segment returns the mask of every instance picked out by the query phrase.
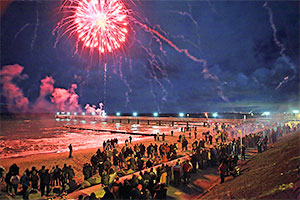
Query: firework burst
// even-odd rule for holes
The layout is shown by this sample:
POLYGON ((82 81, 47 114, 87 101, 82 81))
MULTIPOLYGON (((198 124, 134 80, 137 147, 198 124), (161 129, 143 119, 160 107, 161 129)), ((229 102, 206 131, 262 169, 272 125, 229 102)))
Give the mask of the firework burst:
POLYGON ((59 27, 64 29, 62 36, 66 34, 70 35, 76 35, 78 44, 80 41, 83 48, 89 48, 91 51, 98 50, 100 54, 112 53, 116 50, 121 49, 126 41, 128 30, 128 17, 129 11, 121 0, 68 0, 63 3, 61 9, 66 15, 59 24, 59 27))

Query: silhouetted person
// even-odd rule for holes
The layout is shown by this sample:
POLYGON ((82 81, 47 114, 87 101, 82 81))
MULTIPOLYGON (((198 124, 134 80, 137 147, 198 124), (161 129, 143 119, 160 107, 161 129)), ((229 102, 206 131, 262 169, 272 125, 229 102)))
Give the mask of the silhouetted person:
POLYGON ((24 172, 23 176, 21 177, 20 182, 22 185, 22 192, 21 192, 23 196, 23 199, 26 199, 26 193, 30 183, 29 184, 29 179, 26 173, 24 172))
POLYGON ((70 144, 68 148, 69 148, 69 158, 73 157, 72 156, 72 145, 70 144))
POLYGON ((131 145, 132 138, 133 137, 129 136, 129 141, 131 145))

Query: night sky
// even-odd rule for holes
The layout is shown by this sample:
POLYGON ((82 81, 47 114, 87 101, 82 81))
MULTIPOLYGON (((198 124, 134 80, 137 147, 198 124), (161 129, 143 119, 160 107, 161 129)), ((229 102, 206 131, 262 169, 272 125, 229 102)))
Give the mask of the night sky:
POLYGON ((178 51, 161 38, 146 31, 135 23, 131 23, 132 28, 123 52, 118 52, 113 55, 107 55, 105 59, 97 57, 97 54, 90 55, 84 51, 75 52, 76 36, 60 38, 55 46, 58 36, 54 29, 63 16, 58 11, 61 1, 14 1, 6 9, 1 17, 1 112, 21 112, 25 110, 21 107, 15 107, 22 95, 28 99, 27 111, 42 112, 55 111, 52 92, 41 94, 40 90, 41 80, 47 76, 53 78, 53 88, 63 88, 74 95, 78 94, 78 103, 83 110, 86 104, 95 105, 104 102, 107 113, 118 112, 205 112, 241 111, 245 112, 278 111, 289 111, 300 107, 299 66, 299 1, 271 1, 266 4, 262 1, 180 1, 152 0, 150 1, 141 1, 134 6, 129 4, 138 20, 160 33, 180 49, 187 49, 190 54, 196 58, 205 60, 208 65, 194 61, 184 53, 178 51), (23 67, 22 71, 11 79, 5 79, 10 68, 5 66, 16 64, 23 67), (14 85, 19 94, 14 96, 4 87, 14 85), (107 62, 106 85, 104 81, 104 62, 107 62), (72 84, 77 84, 77 89, 71 90, 72 84))

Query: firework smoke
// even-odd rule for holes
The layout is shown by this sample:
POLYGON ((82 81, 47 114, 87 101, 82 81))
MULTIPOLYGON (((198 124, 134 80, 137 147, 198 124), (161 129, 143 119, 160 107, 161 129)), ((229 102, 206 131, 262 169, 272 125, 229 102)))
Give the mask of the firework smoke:
POLYGON ((71 88, 67 90, 62 88, 55 88, 52 94, 52 96, 51 100, 56 106, 59 111, 80 112, 81 112, 81 109, 79 103, 78 105, 78 100, 79 96, 77 95, 75 91, 77 88, 77 84, 72 84, 71 88))
POLYGON ((103 103, 100 102, 99 104, 99 108, 96 107, 98 106, 93 105, 91 106, 88 104, 85 105, 85 109, 87 114, 96 114, 102 116, 106 116, 105 110, 103 108, 103 103))
POLYGON ((9 111, 14 113, 17 112, 27 112, 28 110, 29 103, 28 99, 24 96, 22 91, 17 85, 12 82, 15 78, 23 79, 27 77, 27 75, 21 75, 22 71, 23 71, 23 67, 17 64, 13 65, 10 65, 4 66, 0 72, 0 81, 2 85, 2 88, 3 94, 6 99, 8 103, 7 107, 9 111))
POLYGON ((32 110, 34 113, 45 112, 49 113, 57 111, 57 110, 56 106, 47 100, 46 97, 51 95, 54 90, 54 80, 52 77, 46 76, 45 78, 41 80, 40 90, 40 94, 34 105, 32 106, 32 110))

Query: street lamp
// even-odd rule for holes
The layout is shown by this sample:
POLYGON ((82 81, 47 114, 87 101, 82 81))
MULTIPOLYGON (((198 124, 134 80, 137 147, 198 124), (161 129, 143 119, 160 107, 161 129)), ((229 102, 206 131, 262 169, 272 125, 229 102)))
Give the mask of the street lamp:
POLYGON ((157 117, 158 115, 157 111, 156 113, 155 111, 153 114, 154 117, 157 117))
POLYGON ((217 113, 213 113, 212 115, 215 119, 218 115, 217 113))
POLYGON ((116 116, 120 116, 121 114, 122 113, 118 112, 117 111, 116 116))
POLYGON ((184 113, 179 113, 179 117, 184 117, 184 113))
POLYGON ((136 116, 138 115, 137 112, 133 112, 133 116, 137 117, 136 116))

